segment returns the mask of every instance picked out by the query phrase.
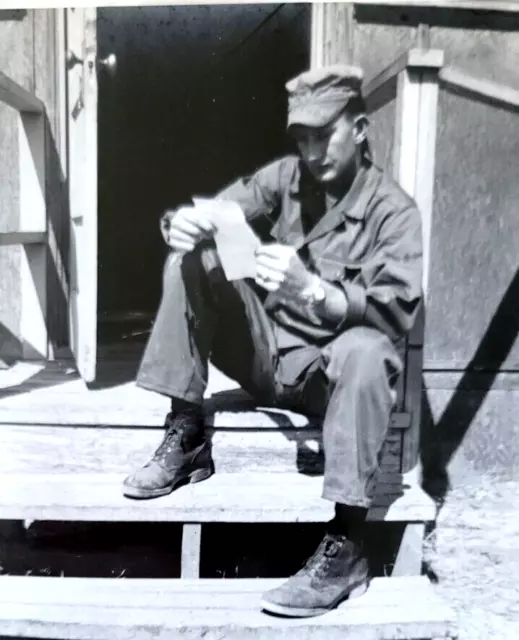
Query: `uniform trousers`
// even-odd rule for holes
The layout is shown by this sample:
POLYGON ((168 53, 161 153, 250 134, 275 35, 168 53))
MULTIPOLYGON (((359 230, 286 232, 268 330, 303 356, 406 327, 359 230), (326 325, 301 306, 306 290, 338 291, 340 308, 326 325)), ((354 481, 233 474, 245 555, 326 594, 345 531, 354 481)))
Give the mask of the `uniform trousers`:
POLYGON ((265 308, 263 298, 253 281, 243 280, 231 282, 226 280, 214 246, 205 245, 181 258, 173 253, 168 257, 164 270, 162 299, 137 376, 137 384, 142 388, 201 405, 207 384, 209 361, 253 396, 262 405, 289 409, 314 417, 322 418, 324 459, 323 498, 345 505, 370 508, 383 445, 396 399, 396 382, 402 370, 402 360, 394 343, 384 334, 373 327, 363 326, 350 327, 323 344, 314 343, 309 334, 307 344, 286 349, 278 348, 276 319, 265 308))

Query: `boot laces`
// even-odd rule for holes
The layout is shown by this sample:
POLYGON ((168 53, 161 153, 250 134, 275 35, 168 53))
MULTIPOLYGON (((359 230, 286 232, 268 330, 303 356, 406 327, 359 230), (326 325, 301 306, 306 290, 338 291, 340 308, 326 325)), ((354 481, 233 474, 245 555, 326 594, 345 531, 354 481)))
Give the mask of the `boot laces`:
POLYGON ((328 570, 332 561, 337 555, 341 549, 346 538, 343 536, 333 536, 328 533, 322 541, 314 555, 308 560, 303 569, 305 574, 313 578, 319 578, 324 577, 328 574, 328 570))
POLYGON ((184 426, 188 426, 190 418, 183 416, 176 416, 173 418, 168 418, 166 423, 167 429, 163 439, 156 451, 155 457, 163 461, 165 460, 172 451, 174 447, 180 444, 184 426))

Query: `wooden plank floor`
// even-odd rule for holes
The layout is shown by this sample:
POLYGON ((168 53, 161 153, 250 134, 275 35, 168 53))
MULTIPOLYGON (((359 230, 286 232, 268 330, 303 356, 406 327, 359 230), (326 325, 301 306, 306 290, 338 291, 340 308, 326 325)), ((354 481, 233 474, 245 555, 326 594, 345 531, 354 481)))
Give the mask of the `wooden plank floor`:
MULTIPOLYGON (((163 429, 133 428, 20 425, 0 425, 0 473, 103 473, 125 473, 146 463, 162 439, 163 429)), ((241 471, 272 473, 294 472, 298 469, 301 473, 322 474, 324 470, 324 456, 322 452, 322 430, 312 428, 240 429, 210 428, 207 435, 212 445, 212 452, 218 473, 243 472, 241 471)), ((389 434, 381 464, 384 473, 398 474, 400 435, 395 429, 389 434)))
MULTIPOLYGON (((149 501, 136 501, 125 498, 120 490, 124 475, 103 473, 93 474, 0 474, 0 511, 3 519, 21 520, 122 521, 235 522, 326 522, 333 516, 333 504, 321 498, 322 478, 295 473, 242 473, 219 473, 204 482, 179 488, 171 495, 149 501)), ((435 519, 435 504, 416 483, 409 483, 404 491, 389 479, 387 483, 380 483, 367 519, 375 520, 419 522, 435 519)))
MULTIPOLYGON (((217 475, 200 485, 182 488, 173 495, 157 501, 136 503, 122 497, 121 484, 125 475, 146 462, 160 440, 162 432, 149 426, 162 427, 168 404, 167 398, 137 388, 132 381, 121 382, 121 369, 128 366, 123 362, 110 362, 112 386, 90 389, 67 365, 58 362, 42 365, 21 364, 0 373, 0 430, 2 441, 0 452, 0 509, 4 518, 74 520, 162 521, 166 520, 204 522, 212 521, 257 522, 325 521, 330 518, 330 504, 321 499, 323 464, 321 429, 301 415, 286 411, 254 410, 232 382, 215 369, 211 370, 208 399, 219 393, 225 396, 220 407, 234 406, 235 411, 220 411, 216 402, 211 435, 217 475)), ((409 474, 404 478, 398 474, 400 433, 393 428, 387 441, 372 519, 420 521, 434 519, 434 505, 409 474)))
POLYGON ((277 586, 280 580, 195 580, 88 579, 2 576, 0 583, 0 636, 79 640, 160 640, 164 639, 245 640, 251 639, 316 640, 402 640, 432 638, 455 638, 455 619, 451 608, 438 598, 432 586, 425 577, 396 578, 376 578, 362 597, 344 603, 337 609, 322 616, 309 619, 287 619, 267 615, 260 610, 260 600, 264 591, 277 586))
MULTIPOLYGON (((161 427, 164 423, 164 418, 169 409, 169 398, 137 387, 134 381, 135 367, 132 362, 120 361, 103 362, 104 373, 95 385, 88 387, 67 362, 53 362, 46 365, 25 363, 19 363, 10 369, 0 372, 0 424, 20 424, 149 427, 161 427)), ((247 395, 242 392, 237 385, 214 367, 210 367, 209 383, 206 393, 206 411, 215 426, 230 428, 266 428, 319 426, 311 424, 307 417, 297 413, 266 408, 258 409, 247 395)), ((409 423, 409 416, 396 413, 392 420, 396 428, 405 428, 409 423)))
MULTIPOLYGON (((165 397, 139 388, 134 384, 135 368, 131 362, 119 361, 104 363, 104 374, 102 380, 89 388, 67 361, 42 364, 19 363, 8 370, 0 371, 0 423, 20 424, 56 424, 144 426, 160 426, 164 424, 164 418, 169 408, 169 400, 165 397)), ((207 391, 206 398, 223 391, 236 390, 237 385, 215 369, 211 369, 210 386, 207 391)))

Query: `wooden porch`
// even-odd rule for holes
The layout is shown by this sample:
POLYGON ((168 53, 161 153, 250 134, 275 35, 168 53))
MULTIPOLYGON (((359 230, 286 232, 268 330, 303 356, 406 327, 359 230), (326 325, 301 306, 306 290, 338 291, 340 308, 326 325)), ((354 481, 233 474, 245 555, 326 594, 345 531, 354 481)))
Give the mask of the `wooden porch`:
MULTIPOLYGON (((249 581, 205 580, 200 571, 202 531, 209 523, 256 523, 325 522, 332 516, 332 506, 320 498, 323 466, 320 425, 310 423, 303 416, 253 406, 229 380, 212 370, 206 404, 217 474, 199 485, 183 487, 168 497, 149 502, 134 502, 122 498, 121 483, 127 472, 145 462, 159 440, 168 400, 135 388, 133 381, 139 351, 108 350, 99 360, 96 381, 87 386, 71 360, 56 360, 43 365, 19 364, 0 375, 0 423, 3 445, 0 455, 0 514, 5 521, 178 522, 182 527, 180 580, 156 581, 36 578, 8 576, 0 577, 0 601, 10 605, 0 616, 0 635, 49 638, 147 638, 153 636, 183 638, 364 638, 369 639, 456 638, 455 620, 449 607, 437 600, 433 587, 421 573, 425 525, 435 519, 436 507, 420 486, 416 465, 419 441, 423 323, 407 342, 406 369, 385 447, 375 502, 369 514, 370 524, 401 523, 403 532, 390 576, 377 578, 364 600, 346 603, 329 616, 313 621, 287 621, 266 617, 256 609, 261 592, 276 583, 260 579, 249 581)), ((412 49, 399 57, 366 85, 365 93, 374 127, 385 106, 395 103, 394 164, 396 178, 417 201, 423 216, 425 259, 424 288, 427 294, 430 267, 437 104, 439 89, 516 111, 519 104, 518 92, 444 66, 443 51, 412 49)), ((25 356, 35 344, 39 354, 46 352, 46 288, 33 259, 52 247, 52 229, 37 222, 46 216, 44 199, 39 198, 39 220, 28 219, 20 232, 3 234, 3 244, 22 244, 28 267, 22 275, 25 356)), ((34 174, 44 166, 41 144, 44 106, 0 77, 9 104, 20 111, 21 130, 30 140, 23 148, 35 194, 41 186, 34 174)), ((83 270, 86 315, 76 314, 77 323, 86 319, 87 339, 75 345, 76 359, 87 379, 93 378, 94 315, 90 304, 95 296, 83 270)), ((316 50, 325 50, 323 33, 334 30, 315 20, 316 50)), ((84 219, 72 219, 80 238, 84 219)))
POLYGON ((0 514, 4 520, 23 521, 27 527, 32 521, 151 522, 181 522, 181 580, 134 579, 128 580, 1 576, 0 599, 6 606, 0 616, 0 631, 4 636, 78 638, 148 638, 160 632, 160 636, 180 638, 260 637, 285 638, 455 638, 455 621, 451 611, 436 596, 426 577, 420 576, 424 523, 435 518, 435 505, 421 488, 415 471, 400 473, 402 432, 410 427, 406 412, 395 413, 386 446, 376 497, 368 518, 371 523, 402 523, 405 530, 390 578, 376 578, 367 597, 343 604, 336 612, 312 622, 271 618, 256 610, 262 591, 280 583, 276 580, 210 580, 200 577, 202 526, 211 523, 320 523, 333 517, 333 505, 321 499, 323 464, 320 427, 299 414, 256 407, 233 383, 212 368, 206 406, 217 474, 207 481, 179 489, 170 496, 152 501, 133 501, 122 497, 121 482, 129 470, 144 463, 160 439, 168 400, 137 388, 131 379, 136 358, 101 363, 105 371, 102 388, 88 388, 67 361, 44 365, 23 363, 0 373, 0 419, 3 445, 0 452, 0 514), (409 609, 411 596, 420 604, 409 609))

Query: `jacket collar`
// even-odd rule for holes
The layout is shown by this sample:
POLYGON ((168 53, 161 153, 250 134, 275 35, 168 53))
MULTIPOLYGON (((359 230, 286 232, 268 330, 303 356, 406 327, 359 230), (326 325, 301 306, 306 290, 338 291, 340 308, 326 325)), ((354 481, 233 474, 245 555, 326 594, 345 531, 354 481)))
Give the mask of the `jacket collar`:
MULTIPOLYGON (((369 201, 372 199, 380 180, 380 171, 370 162, 366 162, 361 168, 357 174, 349 190, 340 201, 327 211, 301 243, 300 246, 303 246, 330 232, 330 231, 344 223, 345 219, 349 219, 360 221, 364 219, 369 201)), ((299 189, 301 190, 302 179, 305 179, 301 173, 301 179, 299 183, 299 189)))
MULTIPOLYGON (((357 174, 350 189, 345 195, 330 211, 337 209, 341 210, 344 216, 360 221, 364 218, 368 202, 370 201, 375 192, 380 180, 380 170, 377 166, 373 164, 370 158, 367 156, 365 162, 357 174)), ((289 186, 289 193, 296 197, 300 196, 308 188, 314 191, 322 191, 322 187, 317 183, 301 160, 300 160, 291 176, 289 186)))

